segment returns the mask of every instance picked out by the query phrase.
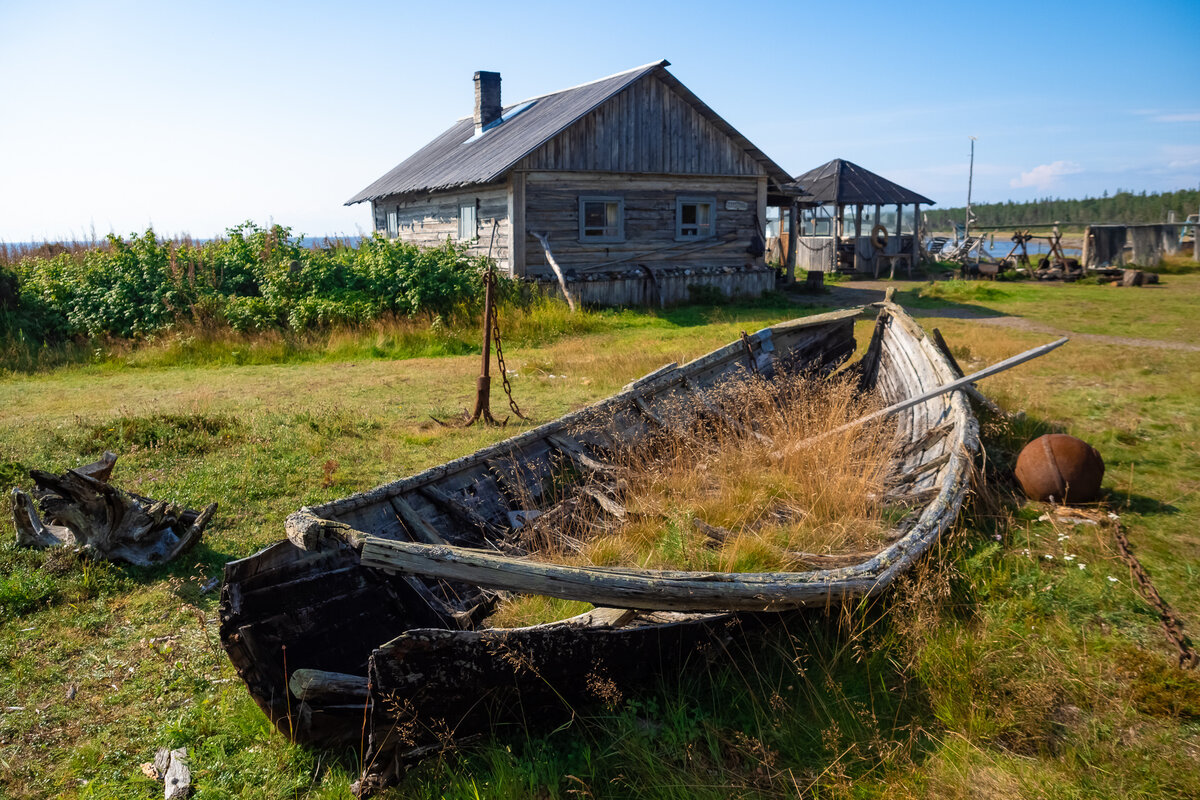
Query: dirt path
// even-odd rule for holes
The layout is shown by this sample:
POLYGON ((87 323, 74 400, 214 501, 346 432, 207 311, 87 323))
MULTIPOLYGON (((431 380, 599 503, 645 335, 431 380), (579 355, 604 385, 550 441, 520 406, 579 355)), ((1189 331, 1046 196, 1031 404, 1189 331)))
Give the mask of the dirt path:
MULTIPOLYGON (((1183 351, 1200 352, 1200 345, 1185 342, 1104 335, 1077 332, 1033 321, 1022 317, 997 313, 991 316, 976 313, 960 308, 949 307, 932 309, 907 307, 908 311, 916 317, 936 317, 976 321, 981 324, 1020 330, 1038 332, 1104 344, 1183 351)), ((895 285, 899 289, 909 288, 917 283, 908 281, 856 281, 850 284, 832 285, 828 296, 832 305, 839 307, 867 304, 883 300, 887 287, 895 285)))

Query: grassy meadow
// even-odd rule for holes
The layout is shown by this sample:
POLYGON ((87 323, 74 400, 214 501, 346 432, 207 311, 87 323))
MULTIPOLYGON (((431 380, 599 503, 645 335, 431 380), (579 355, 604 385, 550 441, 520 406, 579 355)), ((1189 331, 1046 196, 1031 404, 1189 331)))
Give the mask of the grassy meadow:
MULTIPOLYGON (((1016 418, 985 421, 987 468, 959 528, 932 560, 885 601, 838 614, 784 616, 775 630, 698 655, 685 674, 664 676, 644 691, 575 710, 569 723, 553 731, 509 727, 421 764, 388 797, 516 798, 619 797, 1179 797, 1200 795, 1200 676, 1177 669, 1154 611, 1136 596, 1107 529, 1042 518, 1046 508, 1013 500, 1008 472, 1020 443, 1042 431, 1061 430, 1086 438, 1105 456, 1107 497, 1160 591, 1185 621, 1200 626, 1200 516, 1200 353, 1111 337, 1200 344, 1200 275, 1171 275, 1155 288, 989 283, 902 284, 899 300, 947 337, 964 368, 982 366, 1052 338, 1045 329, 1110 336, 1077 339, 1049 356, 985 381, 982 388, 1016 418), (1007 314, 1028 322, 1025 328, 973 319, 1007 314)), ((216 643, 217 593, 200 590, 224 565, 280 538, 285 514, 464 454, 523 429, 443 428, 429 418, 452 416, 471 404, 479 357, 466 332, 461 350, 399 346, 409 323, 377 321, 306 338, 166 335, 133 349, 116 346, 62 367, 7 371, 0 380, 0 794, 12 797, 151 797, 163 791, 138 769, 159 746, 188 747, 198 798, 345 798, 358 767, 358 753, 310 751, 273 732, 216 643), (199 547, 170 565, 147 570, 82 561, 67 553, 16 550, 6 491, 30 468, 60 470, 93 460, 106 448, 120 453, 113 482, 136 492, 200 507, 215 499, 222 506, 199 547)), ((814 310, 773 297, 753 305, 591 313, 567 321, 550 306, 514 323, 505 352, 516 399, 536 424, 606 395, 667 361, 684 361, 760 326, 814 310)), ((864 345, 872 324, 864 319, 857 334, 864 345)))

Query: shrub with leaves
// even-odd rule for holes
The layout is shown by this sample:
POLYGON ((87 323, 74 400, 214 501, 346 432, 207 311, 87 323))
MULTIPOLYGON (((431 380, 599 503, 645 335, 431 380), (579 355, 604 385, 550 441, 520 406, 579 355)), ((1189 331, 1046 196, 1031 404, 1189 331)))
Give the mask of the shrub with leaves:
POLYGON ((486 260, 449 241, 437 248, 424 248, 374 235, 356 248, 337 243, 309 249, 284 226, 265 228, 249 222, 228 229, 225 238, 198 244, 189 240, 163 241, 152 230, 126 239, 112 234, 94 247, 35 253, 15 262, 10 273, 0 274, 0 336, 35 342, 59 341, 71 337, 141 337, 180 323, 226 325, 238 331, 289 330, 300 332, 319 328, 363 324, 386 315, 446 318, 476 312, 481 298, 479 274, 486 260))

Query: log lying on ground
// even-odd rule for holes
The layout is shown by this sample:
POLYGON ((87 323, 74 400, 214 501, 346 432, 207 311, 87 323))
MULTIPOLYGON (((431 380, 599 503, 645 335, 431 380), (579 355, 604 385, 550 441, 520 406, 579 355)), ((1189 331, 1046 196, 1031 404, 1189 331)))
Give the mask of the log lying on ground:
POLYGON ((18 546, 40 548, 59 546, 74 546, 95 557, 147 566, 168 562, 194 545, 217 509, 216 502, 199 512, 171 503, 155 500, 124 491, 108 483, 117 456, 107 452, 100 461, 57 475, 36 470, 29 472, 35 486, 31 496, 17 488, 12 489, 12 503, 18 546))

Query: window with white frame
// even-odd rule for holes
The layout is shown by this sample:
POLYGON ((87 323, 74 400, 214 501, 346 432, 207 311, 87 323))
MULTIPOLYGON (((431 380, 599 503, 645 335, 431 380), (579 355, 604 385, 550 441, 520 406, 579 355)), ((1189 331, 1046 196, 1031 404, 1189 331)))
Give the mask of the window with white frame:
POLYGON ((398 211, 388 211, 386 217, 386 224, 387 236, 390 238, 396 238, 398 235, 398 211))
POLYGON ((685 241, 705 238, 713 236, 715 232, 715 219, 716 203, 714 198, 682 197, 677 197, 676 208, 676 240, 685 241))
POLYGON ((580 196, 579 201, 579 238, 581 242, 621 242, 625 240, 624 223, 624 199, 616 196, 580 196))
POLYGON ((458 241, 467 241, 474 240, 477 236, 477 229, 476 206, 473 200, 460 203, 459 210, 458 241))

